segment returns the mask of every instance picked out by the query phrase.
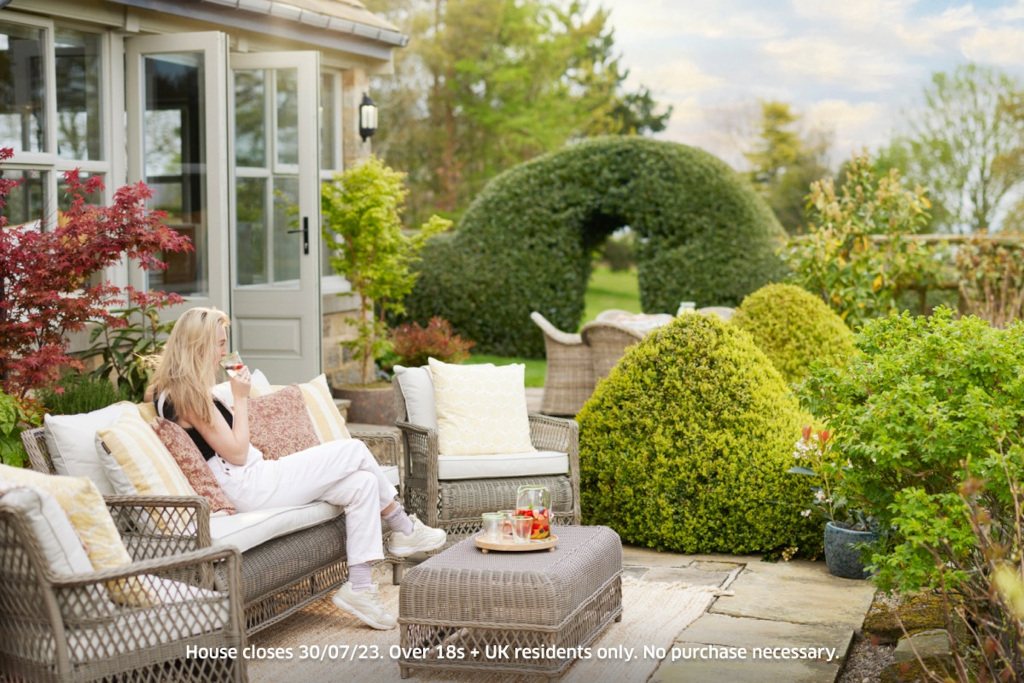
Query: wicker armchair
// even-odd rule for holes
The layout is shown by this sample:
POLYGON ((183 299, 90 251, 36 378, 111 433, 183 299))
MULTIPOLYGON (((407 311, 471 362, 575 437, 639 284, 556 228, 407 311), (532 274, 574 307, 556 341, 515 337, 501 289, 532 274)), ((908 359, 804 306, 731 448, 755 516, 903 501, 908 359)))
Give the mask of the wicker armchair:
POLYGON ((551 415, 571 416, 575 415, 592 393, 595 385, 590 349, 583 342, 579 334, 571 334, 558 329, 538 312, 532 312, 530 318, 543 331, 547 358, 546 373, 541 409, 541 413, 551 415))
POLYGON ((581 336, 585 344, 590 348, 594 374, 597 381, 606 377, 622 357, 627 347, 643 339, 643 333, 625 325, 606 321, 592 321, 584 325, 581 331, 581 336))
POLYGON ((106 503, 120 524, 148 530, 125 542, 134 561, 119 568, 83 573, 57 573, 52 570, 25 510, 0 500, 0 633, 0 679, 48 681, 134 680, 246 681, 245 659, 240 654, 245 644, 239 552, 225 545, 186 552, 174 552, 175 542, 156 537, 151 515, 156 499, 112 497, 106 503), (159 586, 158 599, 145 606, 119 606, 110 600, 104 588, 110 581, 141 576, 148 586, 159 586), (222 648, 237 648, 237 657, 217 657, 187 652, 193 647, 223 652, 222 648))
POLYGON ((428 526, 444 529, 448 535, 448 547, 481 529, 481 513, 515 508, 518 486, 527 484, 544 485, 550 489, 552 500, 552 524, 578 525, 580 521, 578 427, 575 421, 536 414, 529 414, 531 442, 539 450, 563 452, 568 454, 569 472, 563 475, 444 480, 439 479, 438 430, 409 423, 405 399, 396 376, 393 383, 398 419, 396 423, 404 439, 404 490, 406 510, 415 514, 428 526))
POLYGON ((724 321, 730 321, 734 315, 735 309, 730 307, 720 306, 710 306, 708 307, 704 307, 697 309, 697 312, 706 315, 712 314, 717 315, 724 321))

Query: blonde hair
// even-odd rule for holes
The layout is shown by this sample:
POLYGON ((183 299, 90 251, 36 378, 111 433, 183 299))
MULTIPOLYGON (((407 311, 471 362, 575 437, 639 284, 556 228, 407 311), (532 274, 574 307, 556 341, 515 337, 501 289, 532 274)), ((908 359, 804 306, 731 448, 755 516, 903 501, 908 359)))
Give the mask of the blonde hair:
POLYGON ((212 388, 216 382, 220 356, 217 334, 220 327, 226 328, 231 324, 228 316, 218 309, 197 307, 188 310, 176 321, 167 341, 150 385, 152 396, 157 397, 166 391, 178 416, 188 416, 189 421, 197 419, 208 424, 212 423, 212 388))

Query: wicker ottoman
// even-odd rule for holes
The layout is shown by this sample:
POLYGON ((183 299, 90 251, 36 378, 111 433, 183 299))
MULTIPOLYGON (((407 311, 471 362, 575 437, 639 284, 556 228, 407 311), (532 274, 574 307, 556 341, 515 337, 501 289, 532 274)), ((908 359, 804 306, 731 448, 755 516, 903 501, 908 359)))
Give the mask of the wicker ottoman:
POLYGON ((408 677, 413 669, 495 672, 554 677, 560 676, 611 621, 621 619, 621 585, 622 553, 619 535, 605 527, 558 526, 551 529, 560 541, 553 551, 481 553, 471 537, 407 571, 401 585, 399 615, 402 652, 399 661, 402 679, 408 677))

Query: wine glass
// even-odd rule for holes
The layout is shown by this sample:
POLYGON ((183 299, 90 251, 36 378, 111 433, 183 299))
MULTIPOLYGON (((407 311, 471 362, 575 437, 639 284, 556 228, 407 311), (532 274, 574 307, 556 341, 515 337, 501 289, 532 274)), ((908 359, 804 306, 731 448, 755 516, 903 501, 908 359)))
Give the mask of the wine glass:
POLYGON ((234 378, 237 372, 243 368, 244 364, 238 352, 236 351, 232 351, 221 359, 220 363, 229 377, 234 378))

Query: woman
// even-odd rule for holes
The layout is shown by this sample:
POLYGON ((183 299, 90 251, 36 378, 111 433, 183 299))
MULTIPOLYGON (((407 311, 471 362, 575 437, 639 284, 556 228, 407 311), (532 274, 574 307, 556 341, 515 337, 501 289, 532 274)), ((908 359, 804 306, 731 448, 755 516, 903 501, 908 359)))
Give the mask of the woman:
POLYGON ((181 425, 197 445, 228 498, 241 511, 324 501, 343 507, 346 514, 346 547, 350 579, 332 596, 335 604, 375 629, 394 629, 397 620, 384 609, 376 584, 371 582, 371 563, 383 559, 381 515, 393 530, 388 550, 399 557, 442 548, 446 539, 445 531, 425 527, 417 518, 407 516, 396 499, 397 494, 364 444, 354 439, 332 441, 277 460, 265 460, 261 452, 250 444, 247 403, 250 389, 250 372, 245 366, 229 379, 234 403, 234 411, 212 397, 221 358, 227 354, 228 316, 217 309, 194 308, 185 312, 174 325, 148 391, 157 407, 158 414, 181 425))

